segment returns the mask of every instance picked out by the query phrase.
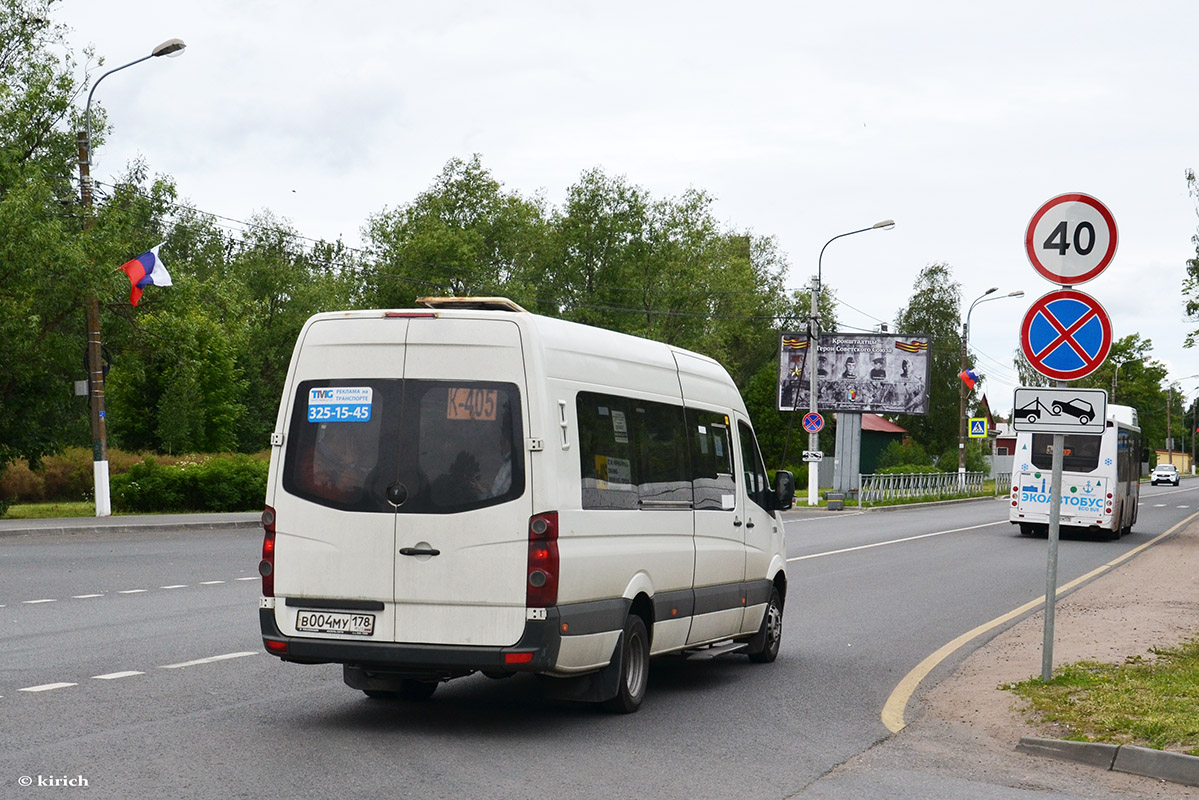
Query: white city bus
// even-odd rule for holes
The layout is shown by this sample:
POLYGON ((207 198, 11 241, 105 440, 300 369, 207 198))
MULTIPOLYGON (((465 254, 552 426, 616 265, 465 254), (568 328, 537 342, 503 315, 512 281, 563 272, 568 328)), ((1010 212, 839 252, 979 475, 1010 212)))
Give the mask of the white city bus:
MULTIPOLYGON (((1130 407, 1108 404, 1105 430, 1102 435, 1064 435, 1064 442, 1060 525, 1062 530, 1071 529, 1103 533, 1113 540, 1130 532, 1137 520, 1141 453, 1141 435, 1136 410, 1130 407)), ((1054 434, 1021 432, 1017 436, 1009 516, 1010 522, 1019 526, 1022 535, 1046 535, 1048 530, 1054 434)))

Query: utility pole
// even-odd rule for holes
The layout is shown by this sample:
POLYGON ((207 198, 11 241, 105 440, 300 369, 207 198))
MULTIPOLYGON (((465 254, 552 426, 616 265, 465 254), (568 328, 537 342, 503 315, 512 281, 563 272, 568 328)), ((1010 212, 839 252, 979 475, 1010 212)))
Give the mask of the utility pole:
MULTIPOLYGON (((111 505, 104 391, 105 380, 102 354, 99 298, 94 288, 87 304, 87 365, 89 380, 95 497, 95 516, 100 517, 111 515, 111 505)), ((91 152, 90 131, 90 109, 93 93, 106 76, 152 58, 164 56, 176 57, 187 47, 181 39, 174 38, 167 40, 155 47, 151 54, 105 72, 96 80, 88 94, 84 117, 84 130, 77 133, 81 200, 84 232, 91 228, 92 198, 90 171, 91 152)))

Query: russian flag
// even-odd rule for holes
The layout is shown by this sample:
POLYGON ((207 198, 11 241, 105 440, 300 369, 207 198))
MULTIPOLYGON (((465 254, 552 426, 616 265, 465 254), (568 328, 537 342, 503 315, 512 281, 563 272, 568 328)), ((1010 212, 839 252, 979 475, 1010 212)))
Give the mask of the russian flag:
POLYGON ((972 370, 967 370, 959 373, 959 378, 966 384, 967 388, 973 390, 980 377, 972 370))
POLYGON ((149 285, 172 286, 171 278, 158 254, 161 244, 125 263, 121 268, 127 275, 131 283, 130 301, 132 306, 137 306, 144 288, 149 285))

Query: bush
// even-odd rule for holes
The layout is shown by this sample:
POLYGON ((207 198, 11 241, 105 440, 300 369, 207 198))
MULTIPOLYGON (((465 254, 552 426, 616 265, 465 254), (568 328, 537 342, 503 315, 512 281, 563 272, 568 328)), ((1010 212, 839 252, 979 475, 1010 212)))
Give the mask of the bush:
POLYGON ((898 465, 880 468, 876 470, 876 474, 927 474, 940 472, 943 471, 930 464, 902 464, 898 465))
POLYGON ((242 455, 212 457, 202 462, 184 461, 175 465, 161 465, 153 458, 147 458, 124 473, 111 478, 113 508, 125 512, 252 511, 263 507, 269 461, 242 455))
POLYGON ((142 463, 132 466, 126 473, 110 477, 113 510, 126 512, 185 511, 185 470, 160 465, 152 458, 146 458, 142 463))
POLYGON ((0 502, 38 502, 44 498, 45 490, 45 482, 43 476, 32 471, 24 461, 12 463, 0 473, 0 502))
MULTIPOLYGON (((254 510, 260 507, 265 493, 265 478, 270 454, 213 456, 209 455, 154 456, 109 449, 109 469, 115 507, 125 510, 152 511, 181 510, 254 510), (116 495, 118 486, 126 495, 127 506, 117 506, 116 495), (139 486, 131 490, 128 485, 136 482, 139 486), (174 475, 182 469, 184 475, 174 475), (160 500, 153 499, 160 492, 160 500)), ((14 462, 0 473, 0 504, 92 501, 94 497, 94 470, 91 449, 75 447, 45 458, 36 470, 23 461, 14 462)))
POLYGON ((195 468, 189 468, 194 480, 194 494, 191 499, 197 510, 216 511, 261 511, 265 498, 269 461, 254 459, 244 455, 236 455, 231 457, 213 459, 195 468))
POLYGON ((900 472, 929 473, 938 471, 929 455, 921 445, 909 439, 902 442, 891 442, 880 455, 878 472, 890 474, 900 472))

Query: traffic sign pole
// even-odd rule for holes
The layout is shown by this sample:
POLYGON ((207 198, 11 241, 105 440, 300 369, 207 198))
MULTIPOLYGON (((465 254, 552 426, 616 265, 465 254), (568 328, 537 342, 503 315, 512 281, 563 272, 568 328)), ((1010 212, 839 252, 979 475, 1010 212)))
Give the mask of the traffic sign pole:
POLYGON ((1052 679, 1053 667, 1053 652, 1058 564, 1058 556, 1060 533, 1060 508, 1062 496, 1062 478, 1064 455, 1064 434, 1053 434, 1052 471, 1048 536, 1048 558, 1046 578, 1045 611, 1043 638, 1042 680, 1046 682, 1052 679))
MULTIPOLYGON (((1063 289, 1039 299, 1027 313, 1021 329, 1021 347, 1035 370, 1055 381, 1056 388, 1068 388, 1067 382, 1091 374, 1107 357, 1112 341, 1111 325, 1105 310, 1089 296, 1066 288, 1092 280, 1105 270, 1115 256, 1119 237, 1114 217, 1104 204, 1089 195, 1076 193, 1060 195, 1043 204, 1031 218, 1025 233, 1025 249, 1034 270, 1063 289)), ((1065 435, 1059 428, 1053 432, 1052 472, 1049 517, 1042 669, 1042 680, 1046 682, 1052 679, 1054 634, 1065 435)))

